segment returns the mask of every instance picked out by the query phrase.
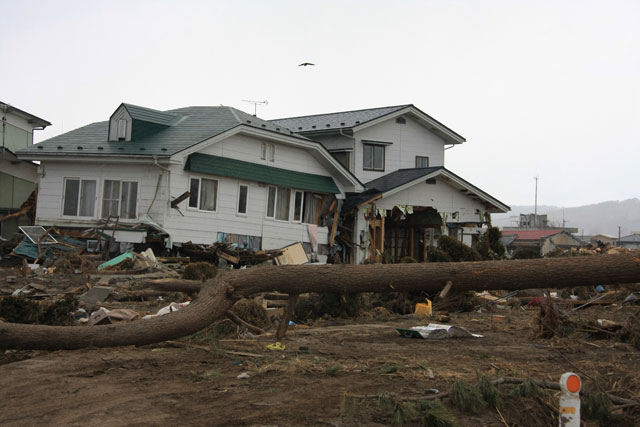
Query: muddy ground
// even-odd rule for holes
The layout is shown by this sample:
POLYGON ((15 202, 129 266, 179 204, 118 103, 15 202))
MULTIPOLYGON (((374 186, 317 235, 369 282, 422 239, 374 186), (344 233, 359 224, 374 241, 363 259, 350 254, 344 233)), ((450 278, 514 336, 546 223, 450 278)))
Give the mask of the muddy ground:
MULTIPOLYGON (((319 321, 309 327, 298 326, 288 332, 283 350, 266 348, 275 341, 272 334, 219 340, 208 330, 178 341, 142 347, 94 348, 72 351, 5 351, 0 360, 0 426, 43 425, 151 425, 332 426, 389 425, 405 422, 409 425, 420 425, 416 418, 402 411, 406 404, 432 394, 450 391, 455 379, 474 384, 479 374, 490 378, 509 376, 557 382, 562 373, 572 371, 581 375, 586 389, 601 390, 630 399, 640 397, 640 351, 632 345, 579 333, 563 338, 540 339, 533 336, 532 325, 539 310, 516 308, 498 313, 506 316, 506 321, 493 321, 493 312, 451 314, 451 323, 486 337, 435 341, 404 338, 395 329, 427 324, 428 320, 410 315, 388 318, 365 318, 319 321), (380 401, 375 395, 388 392, 391 399, 380 401), (237 378, 246 372, 248 378, 237 378)), ((512 397, 508 385, 499 388, 504 396, 498 410, 484 406, 474 414, 458 409, 447 396, 441 400, 459 426, 556 426, 557 399, 555 391, 545 391, 538 397, 512 397)), ((623 321, 640 308, 616 306, 589 307, 571 315, 585 319, 603 318, 623 321)), ((610 418, 601 425, 640 425, 640 412, 636 406, 610 418)), ((598 425, 599 421, 591 420, 584 425, 598 425)))

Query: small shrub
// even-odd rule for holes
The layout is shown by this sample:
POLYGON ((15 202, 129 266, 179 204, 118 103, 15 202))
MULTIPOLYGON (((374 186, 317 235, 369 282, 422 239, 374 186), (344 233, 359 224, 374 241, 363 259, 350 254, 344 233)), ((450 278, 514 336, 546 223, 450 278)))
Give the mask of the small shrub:
POLYGON ((495 408, 499 407, 501 403, 501 396, 499 391, 496 386, 492 383, 484 376, 479 376, 478 385, 481 394, 483 399, 490 407, 495 408))
POLYGON ((479 261, 483 259, 478 252, 472 248, 450 236, 443 235, 438 238, 438 248, 442 250, 450 256, 454 262, 465 261, 479 261))
POLYGON ((523 383, 518 386, 514 388, 511 394, 517 397, 538 397, 542 396, 544 392, 541 388, 535 381, 530 379, 526 379, 523 383))
POLYGON ((583 400, 582 411, 585 418, 598 420, 601 421, 605 421, 610 416, 612 405, 610 400, 606 393, 599 392, 597 393, 588 393, 583 396, 583 400))
POLYGON ((457 426, 457 422, 455 418, 448 408, 438 400, 434 400, 432 401, 418 401, 415 406, 420 425, 432 427, 453 427, 457 426))
POLYGON ((439 248, 432 246, 427 247, 427 262, 451 262, 453 261, 452 257, 447 254, 446 252, 439 248))
POLYGON ((473 413, 477 413, 486 406, 486 404, 478 387, 474 385, 467 384, 459 380, 454 381, 452 393, 452 400, 455 406, 465 412, 473 413))

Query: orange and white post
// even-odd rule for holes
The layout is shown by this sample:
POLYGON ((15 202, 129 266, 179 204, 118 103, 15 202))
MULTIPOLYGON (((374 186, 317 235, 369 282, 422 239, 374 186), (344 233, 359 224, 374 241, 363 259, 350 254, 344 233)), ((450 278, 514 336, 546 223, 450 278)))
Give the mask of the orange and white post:
POLYGON ((561 389, 559 405, 559 427, 580 427, 580 392, 582 384, 579 376, 571 372, 567 372, 562 375, 560 381, 560 389, 561 389))

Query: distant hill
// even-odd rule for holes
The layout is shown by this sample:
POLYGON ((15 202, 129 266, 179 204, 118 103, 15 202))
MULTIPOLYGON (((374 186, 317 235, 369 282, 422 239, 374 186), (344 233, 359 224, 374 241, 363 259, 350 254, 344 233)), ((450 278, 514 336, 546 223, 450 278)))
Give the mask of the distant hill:
MULTIPOLYGON (((634 198, 621 201, 609 201, 596 204, 567 208, 543 205, 538 207, 538 214, 547 214, 549 221, 558 226, 562 226, 564 217, 566 227, 579 228, 579 235, 586 235, 605 234, 618 237, 618 226, 621 226, 621 236, 628 235, 635 231, 640 231, 640 199, 634 198)), ((512 210, 506 214, 492 214, 492 222, 494 226, 502 227, 509 226, 516 226, 520 214, 534 213, 534 206, 511 206, 512 210)))

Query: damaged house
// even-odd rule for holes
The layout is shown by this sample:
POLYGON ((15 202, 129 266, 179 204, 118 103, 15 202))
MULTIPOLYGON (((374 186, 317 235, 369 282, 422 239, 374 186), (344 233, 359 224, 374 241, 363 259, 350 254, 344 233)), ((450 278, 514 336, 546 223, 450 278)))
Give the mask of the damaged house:
POLYGON ((428 246, 434 245, 441 234, 452 236, 471 246, 490 222, 490 214, 508 212, 509 207, 444 167, 446 149, 465 142, 463 137, 411 104, 396 106, 282 119, 271 121, 301 135, 320 142, 347 168, 360 180, 365 183, 366 191, 349 194, 342 206, 343 226, 339 240, 345 247, 345 262, 380 261, 384 258, 395 261, 407 255, 420 261, 425 260, 428 246))
POLYGON ((203 244, 233 242, 244 248, 269 250, 303 241, 306 253, 324 255, 337 251, 341 262, 358 263, 409 256, 425 260, 428 245, 435 245, 438 237, 444 233, 471 245, 490 222, 490 213, 506 212, 510 208, 444 167, 445 148, 466 142, 464 138, 414 106, 406 105, 266 121, 230 107, 191 107, 162 111, 122 103, 107 121, 91 124, 19 151, 20 159, 41 161, 36 224, 81 229, 110 229, 117 243, 148 243, 150 232, 162 235, 168 247, 188 242, 203 244))
POLYGON ((51 125, 51 123, 32 114, 0 101, 1 126, 0 169, 0 219, 0 238, 8 239, 17 232, 19 226, 31 224, 31 219, 24 215, 19 214, 22 206, 27 203, 37 185, 38 179, 38 165, 30 161, 17 159, 15 153, 19 150, 29 147, 33 142, 33 134, 35 130, 41 130, 51 125), (21 215, 16 217, 9 217, 11 215, 21 215), (11 219, 3 219, 7 217, 11 219))
POLYGON ((107 121, 90 124, 19 151, 20 159, 41 161, 36 224, 61 228, 111 230, 116 241, 122 243, 142 243, 148 240, 149 231, 161 232, 167 246, 190 242, 197 244, 232 242, 249 249, 267 249, 280 248, 296 242, 306 242, 307 252, 325 253, 331 230, 323 218, 331 218, 338 205, 335 199, 344 198, 347 193, 363 191, 363 185, 318 142, 230 107, 190 107, 167 111, 160 111, 122 103, 107 121))

